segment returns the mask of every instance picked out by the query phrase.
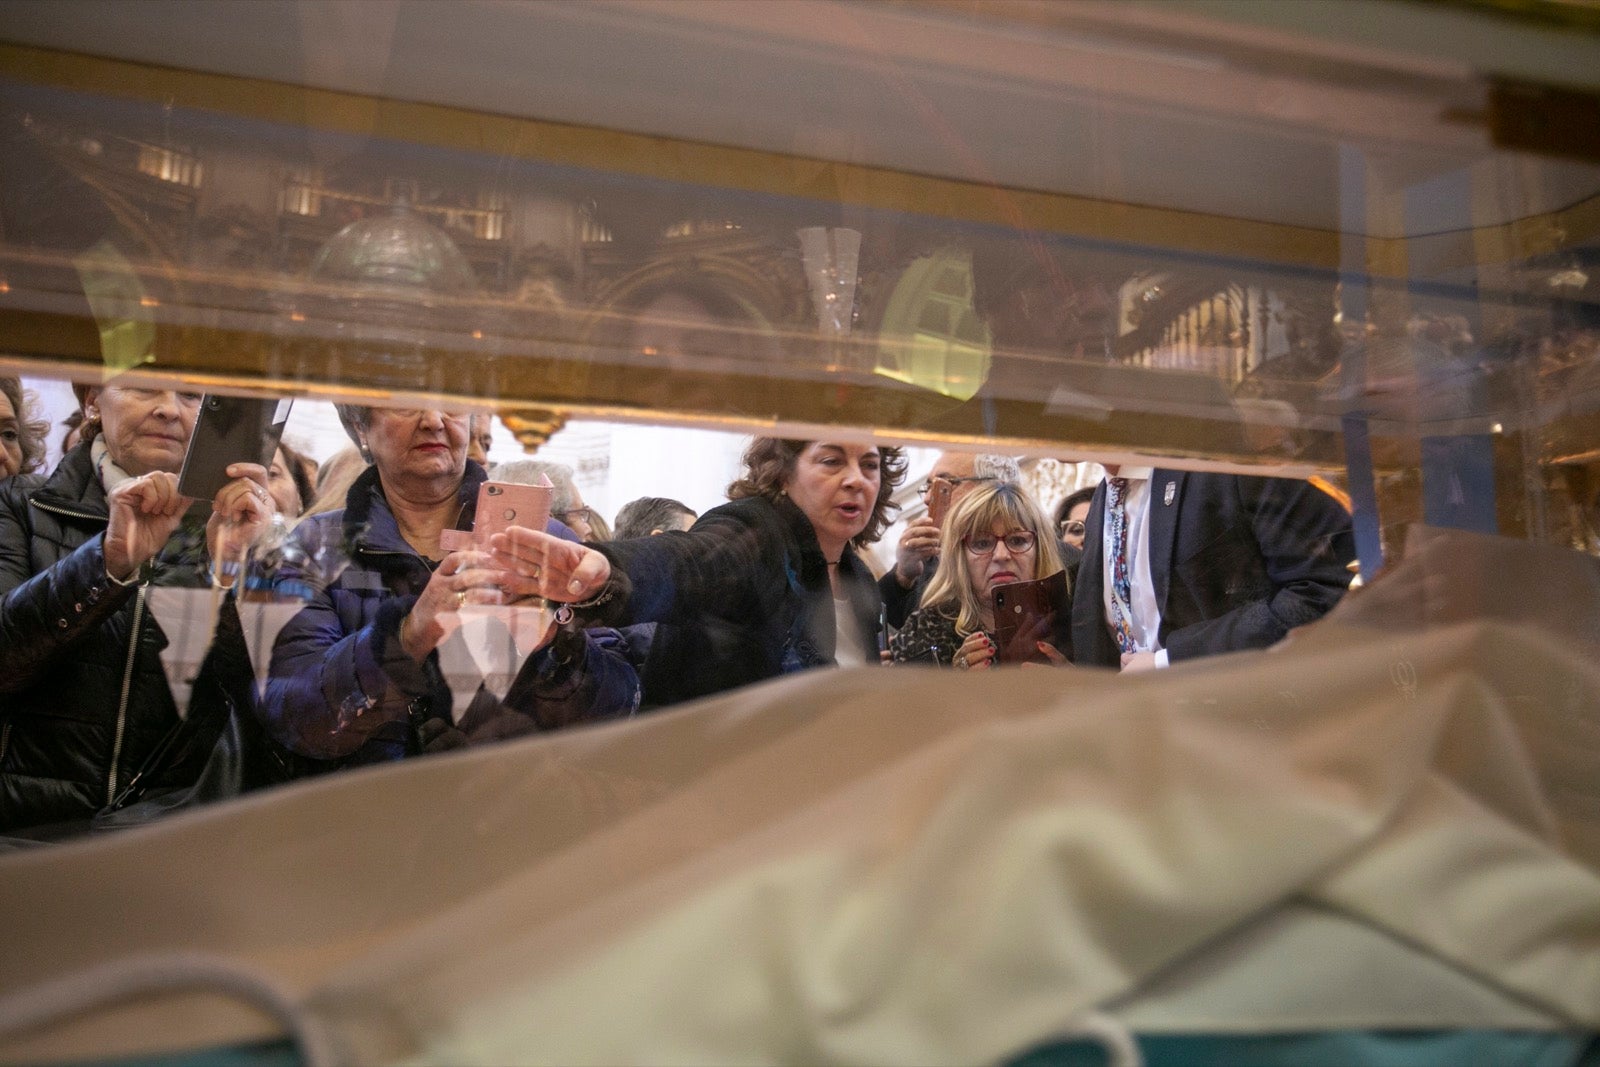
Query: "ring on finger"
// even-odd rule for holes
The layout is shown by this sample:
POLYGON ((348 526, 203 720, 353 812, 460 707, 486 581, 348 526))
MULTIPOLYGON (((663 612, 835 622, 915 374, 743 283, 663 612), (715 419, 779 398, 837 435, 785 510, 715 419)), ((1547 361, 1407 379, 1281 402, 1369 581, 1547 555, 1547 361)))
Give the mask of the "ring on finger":
POLYGON ((467 594, 464 590, 456 594, 457 607, 459 608, 465 605, 467 598, 467 594))

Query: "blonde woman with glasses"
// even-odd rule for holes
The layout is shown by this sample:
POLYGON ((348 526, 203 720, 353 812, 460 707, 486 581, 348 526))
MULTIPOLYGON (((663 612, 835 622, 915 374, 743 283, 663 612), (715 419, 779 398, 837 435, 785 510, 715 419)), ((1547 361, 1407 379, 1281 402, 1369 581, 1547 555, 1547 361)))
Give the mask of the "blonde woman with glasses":
MULTIPOLYGON (((980 488, 966 495, 954 507, 943 526, 939 555, 941 564, 923 596, 922 606, 910 614, 891 644, 892 660, 976 670, 988 669, 996 660, 994 589, 1005 584, 1047 578, 1064 570, 1054 532, 1035 502, 1020 485, 1003 483, 980 488)), ((1060 636, 1054 645, 1042 641, 1039 651, 1055 663, 1065 663, 1070 656, 1060 636)))

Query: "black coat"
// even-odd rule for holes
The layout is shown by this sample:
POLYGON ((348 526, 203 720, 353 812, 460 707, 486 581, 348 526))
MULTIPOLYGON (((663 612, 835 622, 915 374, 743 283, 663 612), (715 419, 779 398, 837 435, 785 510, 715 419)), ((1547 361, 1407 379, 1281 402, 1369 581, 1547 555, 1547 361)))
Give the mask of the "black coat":
MULTIPOLYGON (((249 689, 247 658, 221 669, 215 652, 192 690, 189 725, 182 726, 158 655, 167 639, 146 608, 148 582, 187 584, 199 574, 182 545, 196 543, 196 531, 174 537, 138 587, 119 588, 106 575, 102 538, 110 513, 86 443, 67 455, 48 479, 16 478, 0 484, 0 774, 0 828, 11 829, 84 819, 110 804, 134 775, 149 767, 144 784, 161 791, 194 785, 237 697, 217 680, 224 673, 249 689)), ((237 615, 229 610, 233 632, 237 635, 237 615)), ((241 639, 231 649, 243 656, 241 639)))
MULTIPOLYGON (((624 625, 660 623, 650 648, 643 679, 645 703, 655 707, 707 695, 799 670, 835 664, 836 626, 828 568, 809 520, 790 500, 750 497, 709 510, 690 530, 592 546, 606 555, 614 568, 609 602, 596 607, 605 619, 624 625)), ((839 566, 863 640, 862 655, 870 665, 878 662, 882 606, 877 585, 864 562, 847 546, 839 566)))
MULTIPOLYGON (((1155 469, 1150 484, 1149 550, 1155 598, 1161 612, 1160 637, 1171 661, 1268 646, 1282 639, 1290 629, 1320 619, 1341 599, 1352 577, 1346 566, 1355 556, 1352 518, 1337 501, 1306 481, 1155 469)), ((1073 640, 1077 663, 1119 666, 1120 653, 1105 618, 1103 524, 1106 488, 1103 481, 1095 494, 1087 520, 1083 559, 1074 595, 1073 640)))

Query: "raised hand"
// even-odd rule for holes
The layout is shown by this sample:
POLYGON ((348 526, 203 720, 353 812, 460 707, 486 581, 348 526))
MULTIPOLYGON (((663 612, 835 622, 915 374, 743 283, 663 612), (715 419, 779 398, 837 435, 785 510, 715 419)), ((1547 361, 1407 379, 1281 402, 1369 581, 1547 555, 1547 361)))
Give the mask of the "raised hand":
POLYGON ((535 596, 568 603, 586 600, 598 594, 610 579, 610 565, 605 556, 582 545, 527 528, 515 526, 493 536, 490 542, 496 564, 507 572, 506 591, 515 599, 535 596))
POLYGON ((897 542, 895 572, 897 581, 904 588, 909 588, 923 572, 927 561, 938 553, 940 527, 924 516, 906 526, 897 542))
POLYGON ((158 553, 178 527, 191 500, 178 493, 176 474, 157 471, 123 482, 108 494, 109 519, 104 541, 104 553, 108 575, 119 581, 128 581, 143 564, 158 553))

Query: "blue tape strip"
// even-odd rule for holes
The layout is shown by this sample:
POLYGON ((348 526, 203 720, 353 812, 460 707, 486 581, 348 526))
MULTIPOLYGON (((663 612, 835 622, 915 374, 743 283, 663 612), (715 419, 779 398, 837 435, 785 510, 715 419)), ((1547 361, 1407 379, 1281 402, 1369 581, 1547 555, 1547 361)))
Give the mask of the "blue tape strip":
POLYGON ((1383 552, 1368 422, 1365 415, 1346 415, 1341 419, 1342 426, 1348 487, 1352 503, 1352 516, 1360 573, 1363 583, 1370 583, 1383 566, 1383 552))

